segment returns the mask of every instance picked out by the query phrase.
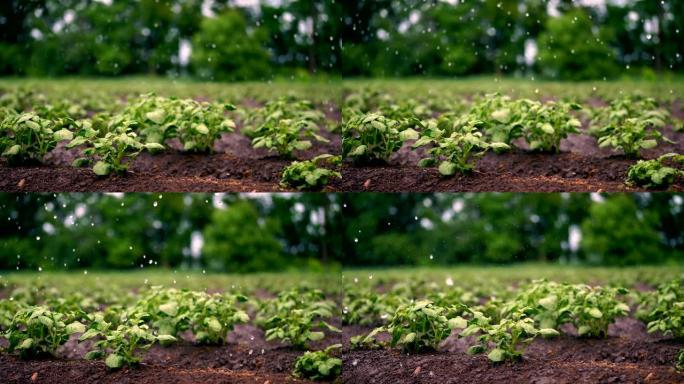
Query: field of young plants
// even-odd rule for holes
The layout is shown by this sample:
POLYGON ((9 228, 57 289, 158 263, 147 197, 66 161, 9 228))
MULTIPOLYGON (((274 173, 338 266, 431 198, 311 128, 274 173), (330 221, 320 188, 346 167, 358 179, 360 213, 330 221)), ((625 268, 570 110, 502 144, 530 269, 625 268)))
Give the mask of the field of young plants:
POLYGON ((598 268, 522 265, 511 267, 462 267, 439 269, 348 270, 325 274, 293 274, 220 275, 156 271, 91 273, 23 272, 0 276, 0 376, 4 382, 198 382, 272 383, 328 380, 349 383, 471 383, 507 381, 536 383, 611 382, 673 383, 684 379, 684 309, 684 270, 678 267, 598 268))
POLYGON ((218 84, 143 78, 101 81, 75 80, 0 80, 0 190, 9 191, 276 191, 299 190, 408 192, 459 191, 620 191, 684 189, 684 82, 677 77, 666 83, 625 81, 586 83, 560 83, 507 79, 368 81, 218 84))
POLYGON ((540 383, 612 383, 616 382, 667 383, 682 382, 684 375, 678 371, 684 368, 684 284, 680 268, 586 269, 567 267, 519 267, 513 268, 477 268, 345 271, 342 318, 344 339, 342 381, 351 383, 472 383, 513 382, 540 383))
POLYGON ((271 191, 326 188, 326 183, 338 181, 341 146, 337 87, 330 83, 244 83, 236 85, 182 82, 160 79, 136 78, 124 80, 4 80, 0 81, 0 189, 8 191, 271 191))
POLYGON ((627 191, 651 188, 680 190, 684 188, 684 83, 680 78, 661 83, 621 81, 614 82, 560 83, 514 80, 450 80, 350 81, 345 83, 342 110, 343 159, 342 190, 405 191, 627 191))
POLYGON ((80 382, 97 383, 113 382, 158 383, 166 382, 243 383, 274 383, 307 382, 338 377, 341 371, 340 284, 328 284, 340 275, 282 274, 238 276, 154 272, 126 273, 84 273, 16 273, 0 277, 0 340, 0 382, 80 382))

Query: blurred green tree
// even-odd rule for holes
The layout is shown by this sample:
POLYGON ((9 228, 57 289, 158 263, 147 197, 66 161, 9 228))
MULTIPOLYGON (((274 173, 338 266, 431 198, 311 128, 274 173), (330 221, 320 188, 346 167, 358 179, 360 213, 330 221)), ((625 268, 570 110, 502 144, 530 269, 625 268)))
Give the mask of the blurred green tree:
POLYGON ((539 35, 538 45, 539 49, 538 64, 543 74, 552 78, 567 80, 584 80, 605 78, 615 76, 618 72, 614 51, 610 46, 610 40, 605 30, 594 25, 586 11, 580 9, 576 9, 556 18, 552 18, 547 21, 546 30, 539 35))
POLYGON ((230 272, 247 272, 277 270, 285 268, 288 262, 284 252, 282 243, 278 241, 277 236, 279 230, 273 221, 266 219, 260 218, 257 210, 250 202, 239 201, 229 205, 226 209, 217 210, 213 212, 211 221, 204 229, 204 236, 203 259, 208 268, 219 271, 230 272))
POLYGON ((193 38, 193 48, 192 61, 193 67, 201 78, 213 80, 227 81, 252 80, 269 78, 270 68, 268 52, 263 48, 265 37, 259 30, 248 28, 246 21, 239 11, 229 10, 214 18, 203 19, 199 32, 193 38))

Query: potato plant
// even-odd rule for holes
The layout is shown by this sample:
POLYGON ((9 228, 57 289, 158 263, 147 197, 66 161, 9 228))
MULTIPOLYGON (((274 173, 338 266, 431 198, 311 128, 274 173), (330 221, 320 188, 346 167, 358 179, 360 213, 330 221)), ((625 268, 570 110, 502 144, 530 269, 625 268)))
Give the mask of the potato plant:
POLYGON ((122 319, 121 323, 114 328, 111 323, 106 322, 102 316, 95 315, 87 329, 78 340, 81 341, 98 338, 94 345, 95 349, 86 354, 86 359, 99 359, 104 358, 105 365, 110 369, 118 369, 124 366, 135 366, 139 364, 141 359, 140 354, 151 347, 156 341, 166 345, 176 341, 175 337, 168 335, 154 335, 142 319, 122 319))
POLYGON ((596 133, 598 138, 598 143, 600 147, 611 147, 618 150, 622 150, 626 156, 634 158, 639 157, 642 149, 650 149, 655 148, 658 144, 658 140, 673 143, 656 129, 661 127, 654 124, 661 124, 660 120, 656 120, 646 117, 636 117, 626 119, 618 124, 612 123, 603 127, 596 133))
POLYGON ((313 380, 332 380, 338 377, 341 373, 342 359, 332 356, 333 351, 341 348, 342 344, 334 344, 321 351, 308 351, 296 359, 293 374, 295 377, 313 380))
POLYGON ((312 160, 299 161, 295 161, 283 170, 281 181, 281 186, 292 187, 299 189, 317 189, 326 185, 331 178, 342 178, 341 173, 331 169, 320 167, 326 163, 333 166, 339 166, 342 157, 326 154, 315 156, 312 160))
POLYGON ((167 139, 178 138, 182 145, 184 151, 203 152, 211 152, 215 141, 225 132, 232 132, 236 126, 233 120, 226 117, 225 113, 236 109, 235 105, 203 102, 199 102, 191 99, 181 99, 160 97, 153 94, 145 94, 135 100, 124 110, 123 114, 140 125, 140 136, 148 143, 164 144, 167 139))
POLYGON ((80 158, 74 161, 74 166, 81 166, 93 162, 93 172, 99 176, 105 176, 111 173, 123 173, 127 171, 130 162, 143 150, 159 150, 165 148, 159 143, 142 143, 133 129, 137 127, 136 122, 127 119, 123 116, 117 116, 108 123, 108 132, 100 137, 95 130, 89 130, 82 136, 76 136, 67 146, 74 147, 84 145, 88 147, 82 152, 86 157, 80 158))
POLYGON ((570 114, 571 111, 577 111, 581 109, 581 106, 575 103, 555 102, 549 102, 545 103, 529 100, 523 100, 524 118, 520 120, 523 127, 523 135, 531 150, 537 150, 547 152, 556 152, 560 151, 560 141, 572 133, 578 133, 581 126, 581 122, 570 114))
POLYGON ((24 358, 32 358, 47 355, 55 355, 57 348, 65 343, 71 334, 84 332, 86 326, 69 315, 53 311, 43 306, 32 306, 18 310, 13 317, 4 335, 9 342, 7 349, 10 353, 17 351, 24 358))
POLYGON ((312 138, 320 142, 328 142, 329 140, 315 132, 319 129, 313 122, 306 120, 282 119, 281 120, 265 123, 256 129, 253 133, 252 147, 257 148, 264 148, 286 158, 291 158, 294 151, 303 151, 312 147, 312 141, 305 138, 312 138))
POLYGON ((475 167, 477 159, 485 154, 488 149, 506 149, 510 147, 507 144, 499 142, 489 143, 484 139, 482 133, 477 130, 478 121, 469 121, 457 131, 453 132, 449 136, 436 139, 429 136, 423 136, 415 143, 414 147, 418 147, 430 144, 435 146, 428 151, 430 157, 422 159, 418 165, 422 167, 427 167, 439 164, 438 171, 444 176, 451 176, 458 172, 464 174, 472 172, 475 167))
POLYGON ((325 334, 321 329, 333 332, 342 332, 324 320, 333 317, 334 303, 325 299, 321 290, 295 289, 281 292, 276 299, 269 300, 263 303, 259 311, 257 322, 265 331, 266 340, 278 340, 289 344, 298 349, 305 349, 310 341, 317 341, 324 338, 325 334))
POLYGON ((496 363, 508 360, 517 360, 522 357, 525 345, 529 343, 537 336, 552 337, 560 334, 555 330, 550 328, 536 329, 533 319, 526 317, 522 311, 513 313, 496 323, 478 311, 471 311, 472 318, 468 320, 461 318, 454 319, 455 328, 464 328, 459 335, 463 337, 478 335, 477 344, 471 346, 468 350, 468 354, 477 354, 489 351, 487 356, 489 360, 496 363))
POLYGON ((456 324, 448 319, 460 313, 461 307, 446 308, 437 306, 429 300, 421 300, 414 303, 400 306, 386 325, 379 329, 386 331, 391 335, 391 347, 399 346, 405 351, 409 352, 429 350, 435 350, 440 342, 450 335, 451 330, 456 324))
POLYGON ((656 332, 660 332, 665 335, 670 335, 676 339, 684 339, 684 288, 679 280, 675 280, 661 284, 656 291, 647 293, 647 298, 640 305, 640 310, 644 312, 642 318, 647 324, 648 333, 656 332))
POLYGON ((249 322, 249 317, 244 310, 237 308, 237 303, 247 301, 247 298, 241 295, 215 294, 211 295, 203 292, 197 292, 170 288, 152 287, 151 291, 140 299, 130 310, 126 312, 126 316, 145 320, 148 325, 160 335, 169 335, 177 338, 181 333, 190 330, 199 344, 224 344, 228 332, 232 330, 235 324, 249 322))
POLYGON ((70 140, 73 138, 73 133, 66 128, 56 129, 55 124, 50 120, 39 117, 36 113, 32 112, 17 114, 10 114, 0 121, 0 148, 2 158, 7 159, 10 164, 20 164, 28 162, 42 162, 46 154, 50 151, 54 149, 59 141, 70 140))
POLYGON ((354 162, 359 163, 386 162, 393 153, 400 149, 404 141, 418 139, 419 135, 412 127, 402 127, 399 121, 388 118, 378 113, 371 113, 352 116, 344 122, 342 129, 343 138, 342 143, 343 158, 351 158, 354 162))
POLYGON ((630 309, 628 305, 619 300, 618 296, 629 292, 623 288, 599 287, 592 287, 585 285, 574 285, 570 293, 572 296, 569 306, 569 310, 572 317, 572 322, 577 329, 579 336, 588 337, 607 337, 608 333, 608 326, 615 321, 616 317, 627 316, 630 309))
POLYGON ((626 184, 648 188, 665 188, 674 183, 677 178, 684 177, 684 155, 669 153, 652 160, 640 160, 629 168, 626 181, 626 184), (669 166, 670 164, 675 166, 669 166))

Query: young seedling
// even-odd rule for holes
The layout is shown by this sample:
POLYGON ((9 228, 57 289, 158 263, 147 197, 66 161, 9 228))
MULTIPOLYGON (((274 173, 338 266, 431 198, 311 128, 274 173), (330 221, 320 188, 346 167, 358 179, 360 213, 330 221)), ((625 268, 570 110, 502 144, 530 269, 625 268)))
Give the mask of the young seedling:
POLYGON ((333 351, 342 348, 341 344, 335 344, 326 348, 322 351, 317 351, 313 352, 309 351, 306 352, 296 360, 293 374, 295 377, 313 380, 332 380, 338 377, 341 373, 342 359, 332 356, 333 351))
POLYGON ((293 187, 299 189, 313 189, 320 188, 326 185, 331 177, 341 178, 340 172, 325 168, 320 167, 324 162, 334 166, 339 166, 341 160, 340 156, 336 156, 325 154, 317 156, 310 160, 302 161, 295 161, 289 166, 284 169, 281 180, 281 185, 287 187, 293 187))

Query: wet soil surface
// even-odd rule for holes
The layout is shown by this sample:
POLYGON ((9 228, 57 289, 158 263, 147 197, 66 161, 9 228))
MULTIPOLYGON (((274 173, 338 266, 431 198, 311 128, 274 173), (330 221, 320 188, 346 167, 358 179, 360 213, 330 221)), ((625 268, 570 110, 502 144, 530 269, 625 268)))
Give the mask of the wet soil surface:
MULTIPOLYGON (((130 165, 127 174, 98 177, 88 168, 75 168, 70 165, 79 155, 80 149, 67 149, 63 142, 45 156, 45 164, 30 166, 10 166, 0 161, 0 191, 11 192, 170 192, 249 192, 288 191, 279 185, 283 168, 289 165, 294 160, 306 160, 324 153, 341 154, 341 136, 322 126, 319 133, 328 139, 329 143, 312 141, 312 149, 294 152, 295 159, 286 159, 264 149, 253 149, 249 138, 238 133, 241 125, 239 121, 237 132, 224 134, 215 142, 213 154, 196 154, 182 153, 178 142, 170 141, 166 143, 167 150, 156 154, 142 153, 130 165)), ((320 109, 325 111, 327 120, 339 121, 339 112, 326 105, 320 109)))
MULTIPOLYGON (((112 371, 107 370, 103 362, 83 360, 82 356, 89 350, 86 343, 78 344, 75 336, 58 351, 59 358, 40 360, 22 360, 16 357, 0 353, 0 382, 5 383, 201 383, 271 383, 312 383, 307 380, 296 379, 291 374, 295 361, 303 352, 278 343, 265 341, 262 331, 250 325, 239 325, 229 336, 228 343, 223 346, 204 346, 194 345, 191 340, 185 340, 167 348, 156 345, 146 353, 139 367, 112 371)), ((324 340, 311 346, 316 349, 340 342, 340 337, 336 335, 329 335, 324 340)))
MULTIPOLYGON (((571 135, 561 142, 561 153, 537 153, 528 151, 524 142, 518 141, 515 149, 507 153, 498 154, 490 152, 480 159, 474 172, 469 175, 457 175, 453 177, 442 177, 436 168, 422 168, 417 166, 418 161, 426 155, 425 149, 411 150, 412 142, 407 143, 392 156, 388 164, 371 166, 358 166, 346 161, 342 169, 342 182, 335 186, 345 191, 410 192, 474 192, 489 191, 512 192, 598 192, 638 191, 642 189, 629 187, 624 183, 629 167, 637 162, 608 148, 599 148, 594 138, 585 133, 571 135)), ((664 135, 677 143, 673 144, 661 142, 657 148, 641 152, 644 158, 652 159, 669 152, 684 153, 684 132, 674 132, 670 126, 661 130, 664 135)), ((684 191, 684 179, 679 179, 669 190, 684 191)))
MULTIPOLYGON (((676 372, 674 364, 678 350, 684 347, 684 343, 673 341, 660 335, 648 334, 643 324, 633 318, 622 318, 610 327, 608 339, 583 339, 568 335, 552 339, 536 339, 526 350, 522 361, 513 363, 492 364, 485 355, 471 356, 466 354, 467 341, 452 335, 443 342, 436 353, 406 354, 398 350, 350 351, 347 347, 343 355, 342 383, 402 384, 407 383, 537 383, 675 383, 684 382, 684 374, 676 372)), ((368 332, 373 328, 345 327, 345 337, 368 332)))

